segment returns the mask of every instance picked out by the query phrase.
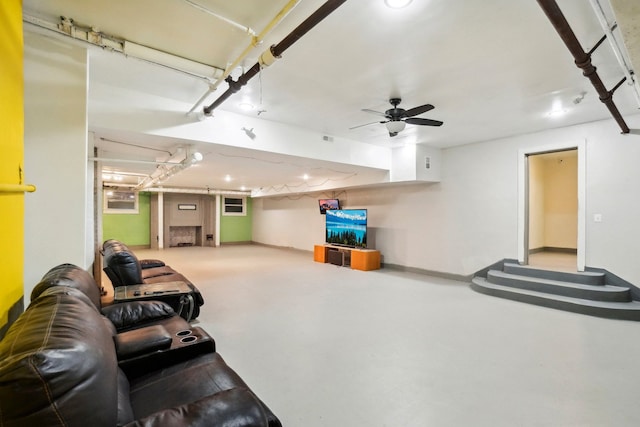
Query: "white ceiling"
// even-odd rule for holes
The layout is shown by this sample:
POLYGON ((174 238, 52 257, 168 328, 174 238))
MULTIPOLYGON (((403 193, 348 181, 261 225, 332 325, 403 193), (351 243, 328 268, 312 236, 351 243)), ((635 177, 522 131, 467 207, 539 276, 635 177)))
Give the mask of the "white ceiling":
MULTIPOLYGON (((400 11, 387 8, 382 0, 349 0, 284 52, 283 58, 264 70, 218 109, 302 128, 325 135, 386 147, 417 143, 443 148, 603 119, 611 117, 536 2, 520 0, 416 0, 400 11), (407 129, 392 139, 382 124, 376 123, 354 129, 349 128, 377 121, 378 117, 361 109, 387 110, 389 97, 401 97, 405 110, 428 102, 436 108, 420 116, 445 122, 441 127, 407 125, 407 129), (559 107, 566 110, 564 117, 548 117, 549 110, 559 107), (257 108, 246 113, 237 106, 245 100, 257 108)), ((291 186, 291 192, 310 190, 300 176, 311 173, 316 180, 339 180, 350 175, 380 177, 385 171, 342 163, 334 163, 237 147, 146 135, 120 129, 116 123, 104 128, 95 123, 102 110, 118 108, 117 102, 107 97, 110 88, 176 101, 193 107, 208 88, 207 81, 98 49, 91 49, 89 126, 96 134, 102 157, 166 160, 170 155, 147 147, 174 153, 177 145, 192 145, 206 155, 203 162, 171 178, 165 185, 198 188, 254 189, 267 186, 291 186), (233 170, 233 181, 223 181, 224 170, 233 170)), ((78 26, 94 27, 102 33, 222 69, 232 63, 252 41, 248 33, 219 18, 223 17, 260 33, 285 5, 287 0, 108 0, 24 0, 25 28, 33 31, 33 18, 57 24, 61 16, 71 17, 78 26), (218 17, 193 6, 200 5, 218 17)), ((588 0, 557 0, 584 49, 589 50, 604 33, 588 0)), ((276 44, 325 2, 321 0, 302 0, 242 62, 244 70, 250 68, 268 45, 276 44)), ((614 6, 624 14, 618 20, 633 59, 640 57, 640 4, 635 0, 613 0, 614 6)), ((606 42, 592 56, 605 86, 611 88, 625 75, 606 42)), ((639 107, 630 85, 624 84, 613 97, 623 116, 637 113, 639 107)), ((105 167, 139 173, 151 173, 155 165, 105 163, 105 167)), ((225 82, 205 100, 210 104, 228 87, 225 82)), ((604 6, 612 22, 614 14, 604 6)), ((237 78, 241 68, 231 74, 237 78)))

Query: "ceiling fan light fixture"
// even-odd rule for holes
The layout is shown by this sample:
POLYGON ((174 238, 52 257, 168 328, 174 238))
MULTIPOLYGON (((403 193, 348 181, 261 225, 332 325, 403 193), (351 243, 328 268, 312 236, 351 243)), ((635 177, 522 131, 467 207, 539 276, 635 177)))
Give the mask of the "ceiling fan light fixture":
POLYGON ((396 9, 404 8, 410 4, 412 0, 384 0, 384 2, 388 7, 396 9))
POLYGON ((393 120, 386 122, 385 125, 389 133, 398 133, 405 129, 406 124, 404 121, 400 120, 393 120))

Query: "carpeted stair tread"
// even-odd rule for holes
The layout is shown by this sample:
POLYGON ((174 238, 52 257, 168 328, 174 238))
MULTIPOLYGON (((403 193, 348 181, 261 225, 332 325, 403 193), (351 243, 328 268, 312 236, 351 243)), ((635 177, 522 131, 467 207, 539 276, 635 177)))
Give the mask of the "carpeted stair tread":
POLYGON ((569 272, 545 270, 529 266, 525 266, 513 263, 504 262, 504 269, 505 273, 515 274, 524 276, 558 280, 569 282, 586 284, 589 285, 605 285, 605 274, 601 272, 593 272, 589 271, 581 272, 569 272))
POLYGON ((513 274, 498 270, 490 270, 487 274, 487 280, 491 283, 504 286, 508 286, 516 288, 549 293, 571 297, 578 298, 624 302, 631 300, 629 288, 625 287, 609 285, 593 285, 543 278, 513 274))
POLYGON ((597 301, 551 294, 545 292, 541 292, 521 289, 490 283, 485 278, 479 277, 473 277, 471 287, 478 292, 490 295, 533 304, 558 309, 574 312, 602 317, 629 320, 640 320, 640 302, 636 301, 622 302, 597 301))

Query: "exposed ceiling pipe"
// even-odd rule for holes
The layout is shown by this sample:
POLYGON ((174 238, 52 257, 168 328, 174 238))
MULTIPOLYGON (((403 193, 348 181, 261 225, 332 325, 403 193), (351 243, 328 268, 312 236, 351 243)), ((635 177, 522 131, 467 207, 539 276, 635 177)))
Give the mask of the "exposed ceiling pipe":
POLYGON ((629 129, 612 98, 613 93, 620 85, 622 81, 617 84, 611 91, 608 91, 598 74, 591 60, 591 52, 585 52, 555 0, 537 0, 539 4, 569 50, 574 57, 576 66, 583 70, 583 75, 589 79, 596 90, 601 101, 605 104, 620 127, 623 133, 629 133, 629 129))
POLYGON ((336 9, 347 1, 345 0, 329 0, 297 27, 277 45, 272 46, 262 54, 259 61, 247 71, 239 77, 237 81, 233 81, 229 76, 226 80, 229 84, 229 88, 216 100, 210 105, 204 108, 205 115, 211 115, 214 109, 220 105, 233 94, 240 90, 242 86, 246 85, 249 80, 259 73, 262 66, 268 66, 281 56, 283 52, 329 15, 336 9))
POLYGON ((283 20, 286 16, 301 0, 290 0, 257 36, 253 37, 250 44, 245 49, 230 65, 226 67, 223 74, 215 83, 211 84, 207 91, 196 103, 189 111, 187 114, 193 113, 204 101, 215 90, 248 55, 255 47, 257 47, 279 22, 283 20))
POLYGON ((123 159, 110 158, 100 157, 91 157, 88 159, 95 162, 118 163, 143 164, 152 165, 161 165, 174 166, 180 163, 176 162, 164 162, 143 160, 123 159))
POLYGON ((56 24, 24 14, 23 19, 26 28, 31 28, 43 35, 50 37, 79 43, 83 47, 92 47, 110 51, 166 68, 209 82, 215 79, 219 80, 223 73, 222 69, 157 50, 106 34, 94 28, 78 26, 71 18, 62 17, 60 23, 56 24))
POLYGON ((250 196, 252 192, 246 191, 218 190, 206 189, 173 188, 153 187, 151 188, 146 188, 144 191, 152 192, 173 193, 204 194, 213 195, 227 195, 246 196, 250 196))
POLYGON ((640 108, 640 84, 637 79, 636 79, 623 43, 619 42, 613 31, 617 28, 617 21, 609 24, 600 0, 590 0, 593 10, 601 25, 606 35, 613 52, 627 79, 627 81, 633 90, 638 105, 640 108))
POLYGON ((186 3, 195 8, 199 10, 215 17, 230 25, 242 30, 248 34, 252 37, 256 35, 254 30, 249 27, 243 25, 235 22, 225 17, 220 15, 205 7, 193 1, 189 0, 182 0, 186 3))

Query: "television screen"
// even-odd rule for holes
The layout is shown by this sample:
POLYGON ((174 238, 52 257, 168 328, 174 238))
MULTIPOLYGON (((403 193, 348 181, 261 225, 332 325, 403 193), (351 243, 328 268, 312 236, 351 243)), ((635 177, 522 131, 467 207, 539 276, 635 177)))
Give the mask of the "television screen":
POLYGON ((325 214, 327 210, 336 210, 340 209, 339 200, 337 199, 319 199, 318 203, 319 203, 320 212, 321 214, 325 214))
POLYGON ((326 210, 326 243, 357 248, 366 248, 367 238, 367 209, 346 209, 344 210, 326 210))

